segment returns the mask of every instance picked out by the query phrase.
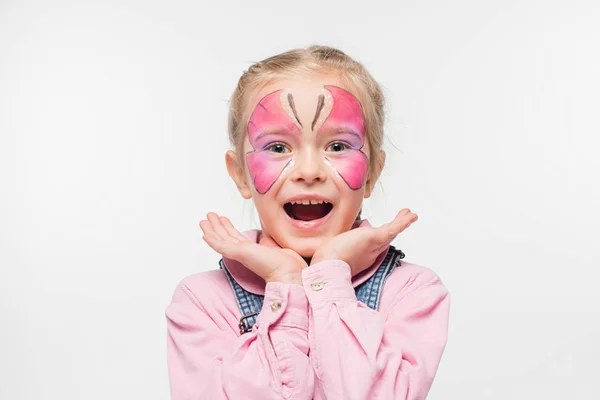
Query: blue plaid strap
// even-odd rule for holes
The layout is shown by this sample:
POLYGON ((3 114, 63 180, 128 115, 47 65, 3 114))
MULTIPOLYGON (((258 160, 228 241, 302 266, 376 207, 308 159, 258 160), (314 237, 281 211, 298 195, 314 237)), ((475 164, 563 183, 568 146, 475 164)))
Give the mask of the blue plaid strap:
POLYGON ((264 296, 251 293, 242 288, 235 280, 227 269, 222 259, 219 262, 220 267, 224 272, 232 288, 242 315, 242 317, 239 322, 240 334, 246 333, 251 331, 253 326, 256 322, 256 318, 263 306, 264 296))
POLYGON ((375 273, 366 281, 357 287, 355 289, 357 300, 363 303, 373 310, 378 310, 381 295, 385 282, 396 267, 401 265, 401 260, 406 256, 403 252, 390 245, 389 251, 381 264, 375 273))

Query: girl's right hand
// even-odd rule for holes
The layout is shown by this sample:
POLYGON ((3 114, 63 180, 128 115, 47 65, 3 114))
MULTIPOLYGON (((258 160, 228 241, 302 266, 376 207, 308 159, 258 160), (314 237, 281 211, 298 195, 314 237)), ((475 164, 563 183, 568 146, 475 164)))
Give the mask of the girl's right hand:
POLYGON ((200 226, 204 234, 202 239, 212 248, 224 257, 238 261, 268 282, 292 283, 302 285, 301 271, 309 266, 302 257, 291 249, 280 248, 276 242, 265 234, 258 243, 251 241, 237 230, 233 226, 227 217, 219 216, 211 211, 207 216, 207 220, 200 221, 200 226))

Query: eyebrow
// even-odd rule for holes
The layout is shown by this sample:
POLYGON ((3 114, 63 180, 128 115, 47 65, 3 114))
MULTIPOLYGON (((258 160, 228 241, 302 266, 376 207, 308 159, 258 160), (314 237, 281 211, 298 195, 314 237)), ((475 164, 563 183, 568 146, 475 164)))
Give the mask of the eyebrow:
POLYGON ((364 139, 364 135, 359 134, 356 130, 351 127, 350 126, 341 124, 341 125, 334 128, 331 128, 324 130, 330 132, 328 133, 341 134, 350 134, 357 137, 359 140, 363 141, 364 139))
POLYGON ((258 140, 263 137, 265 136, 279 134, 294 134, 294 132, 290 132, 289 128, 288 127, 277 125, 273 126, 270 126, 263 129, 255 136, 254 140, 258 140))

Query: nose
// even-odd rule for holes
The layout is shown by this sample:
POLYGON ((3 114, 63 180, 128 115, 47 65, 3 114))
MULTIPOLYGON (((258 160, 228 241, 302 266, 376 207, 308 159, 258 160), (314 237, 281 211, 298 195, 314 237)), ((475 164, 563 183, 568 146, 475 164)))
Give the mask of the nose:
POLYGON ((295 158, 295 166, 292 170, 291 179, 296 182, 303 182, 307 183, 320 182, 324 182, 327 178, 323 156, 318 151, 312 150, 304 150, 298 153, 295 158))

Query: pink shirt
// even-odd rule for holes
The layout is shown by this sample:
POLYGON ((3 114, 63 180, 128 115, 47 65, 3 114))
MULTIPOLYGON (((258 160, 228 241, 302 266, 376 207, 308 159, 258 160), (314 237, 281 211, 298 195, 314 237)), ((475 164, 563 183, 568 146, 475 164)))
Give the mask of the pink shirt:
MULTIPOLYGON (((167 353, 172 400, 221 399, 341 399, 424 399, 432 383, 447 341, 450 296, 437 275, 425 267, 402 261, 402 265, 395 268, 385 283, 378 311, 374 311, 356 299, 354 288, 371 277, 384 259, 380 256, 370 268, 352 278, 348 264, 340 260, 321 261, 302 271, 303 286, 272 282, 265 285, 264 280, 237 262, 225 259, 228 269, 236 281, 247 291, 264 296, 264 305, 251 332, 240 335, 238 325, 241 315, 231 287, 223 271, 219 269, 195 274, 184 278, 175 289, 172 301, 166 310, 168 332, 167 353), (311 285, 317 278, 325 284, 311 285)), ((243 233, 255 242, 261 231, 254 230, 243 233)))

